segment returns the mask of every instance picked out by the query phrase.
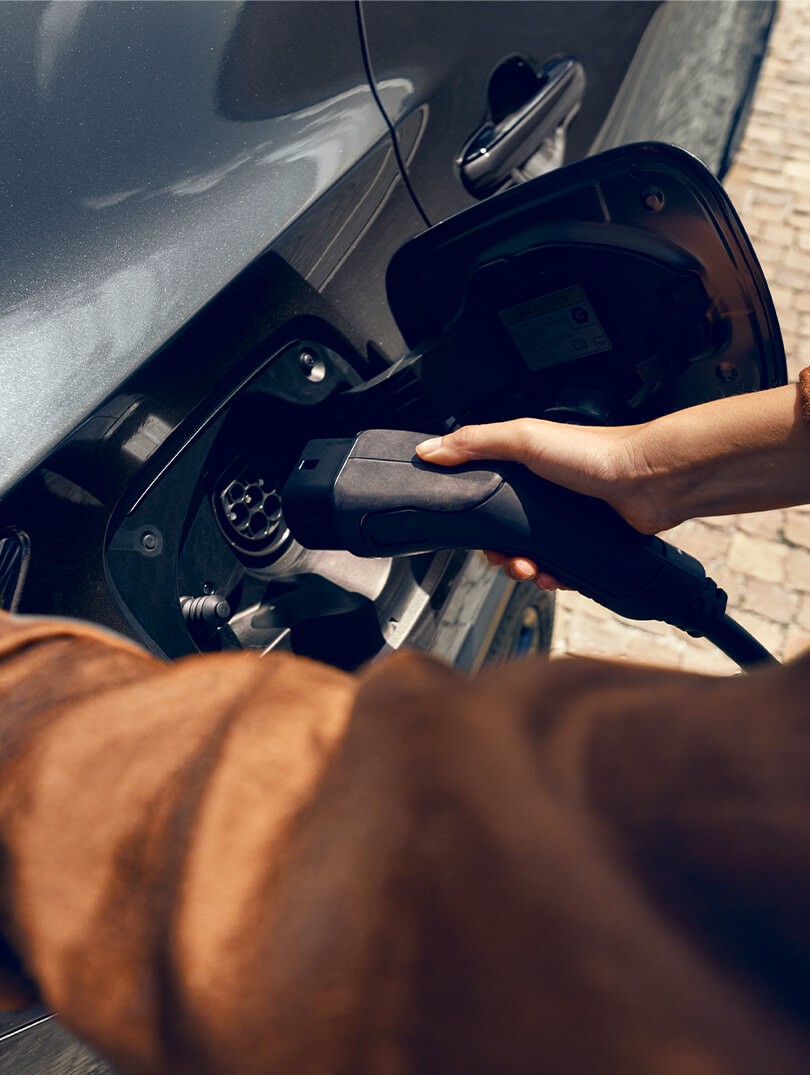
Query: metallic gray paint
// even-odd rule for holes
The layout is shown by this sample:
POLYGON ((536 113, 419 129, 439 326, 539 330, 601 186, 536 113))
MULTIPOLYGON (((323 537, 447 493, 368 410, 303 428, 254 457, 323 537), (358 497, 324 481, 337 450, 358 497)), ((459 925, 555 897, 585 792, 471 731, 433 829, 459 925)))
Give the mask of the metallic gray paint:
POLYGON ((434 222, 473 202, 473 195, 464 189, 454 160, 488 114, 490 78, 508 56, 522 55, 538 66, 568 53, 583 64, 587 84, 579 112, 567 131, 566 163, 618 145, 647 140, 671 142, 700 157, 716 174, 728 164, 728 143, 740 130, 737 120, 756 75, 775 8, 774 0, 577 0, 547 0, 541 3, 483 0, 462 6, 453 0, 410 0, 406 4, 374 1, 363 4, 371 67, 377 79, 405 75, 413 84, 413 93, 402 97, 398 108, 385 102, 390 121, 401 135, 402 122, 418 111, 424 112, 421 144, 411 150, 407 164, 410 183, 427 217, 434 222), (412 48, 417 36, 421 47, 412 48))
POLYGON ((604 125, 592 147, 592 152, 647 139, 671 142, 697 155, 717 175, 725 168, 729 140, 735 133, 739 106, 745 99, 747 83, 756 73, 766 46, 775 4, 761 0, 703 0, 686 4, 670 1, 656 9, 604 125))
MULTIPOLYGON (((288 41, 296 20, 312 19, 305 54, 316 64, 320 46, 344 53, 331 97, 315 101, 303 85, 298 108, 295 90, 303 46, 274 52, 276 83, 291 86, 283 113, 254 106, 251 121, 233 117, 233 103, 224 99, 239 68, 237 29, 244 5, 231 3, 75 3, 1 4, 0 118, 6 167, 0 178, 0 228, 4 237, 2 297, 0 301, 0 493, 24 474, 286 228, 360 158, 389 134, 364 76, 352 4, 275 4, 263 30, 288 41)), ((405 84, 392 79, 385 88, 389 101, 409 92, 405 84)))

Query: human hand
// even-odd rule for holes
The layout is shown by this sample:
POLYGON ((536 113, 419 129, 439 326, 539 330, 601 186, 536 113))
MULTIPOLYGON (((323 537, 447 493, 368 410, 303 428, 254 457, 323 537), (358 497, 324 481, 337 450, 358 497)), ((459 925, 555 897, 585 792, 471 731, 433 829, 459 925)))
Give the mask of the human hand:
MULTIPOLYGON (((422 459, 433 464, 452 466, 475 460, 495 459, 520 463, 542 477, 580 493, 603 499, 640 533, 653 534, 691 518, 754 512, 810 502, 810 368, 802 373, 802 382, 760 392, 745 392, 669 413, 641 425, 616 427, 582 427, 526 418, 500 423, 464 427, 448 435, 427 440, 415 449, 422 459)), ((502 562, 514 579, 534 578, 542 586, 554 587, 557 582, 526 558, 506 558, 490 552, 491 562, 502 562)))
MULTIPOLYGON (((633 477, 641 473, 643 467, 633 446, 633 434, 641 427, 622 427, 602 428, 572 426, 536 419, 519 419, 507 422, 464 427, 448 435, 423 442, 416 450, 421 459, 434 464, 451 466, 475 460, 497 459, 521 463, 543 478, 585 494, 606 500, 633 525, 643 530, 644 520, 635 519, 627 493, 633 477)), ((497 551, 486 551, 487 560, 495 566, 502 566, 508 575, 519 582, 531 580, 540 588, 546 590, 564 588, 555 577, 526 557, 509 557, 497 551)))

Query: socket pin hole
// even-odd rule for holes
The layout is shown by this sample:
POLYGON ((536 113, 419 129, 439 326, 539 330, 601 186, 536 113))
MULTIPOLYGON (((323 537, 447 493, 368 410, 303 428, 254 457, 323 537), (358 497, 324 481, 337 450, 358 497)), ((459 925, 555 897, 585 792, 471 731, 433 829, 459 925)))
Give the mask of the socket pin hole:
POLYGON ((299 469, 302 470, 313 470, 317 467, 319 463, 319 459, 305 459, 300 462, 299 469))
POLYGON ((264 510, 270 519, 275 521, 280 517, 281 511, 281 498, 277 493, 272 492, 267 494, 264 500, 264 510))

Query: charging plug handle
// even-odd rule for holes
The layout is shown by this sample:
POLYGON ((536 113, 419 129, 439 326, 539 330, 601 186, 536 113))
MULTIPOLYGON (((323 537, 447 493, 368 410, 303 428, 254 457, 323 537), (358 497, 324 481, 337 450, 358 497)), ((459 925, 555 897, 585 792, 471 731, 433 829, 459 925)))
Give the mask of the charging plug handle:
POLYGON ((659 619, 698 636, 712 631, 725 614, 726 594, 709 578, 697 560, 659 538, 638 533, 602 501, 577 494, 540 478, 518 464, 478 462, 454 468, 436 467, 417 459, 414 448, 426 435, 403 431, 369 430, 352 439, 310 441, 282 493, 286 521, 296 539, 309 548, 341 548, 363 557, 406 555, 451 548, 490 548, 532 559, 564 583, 624 617, 641 620, 659 619))

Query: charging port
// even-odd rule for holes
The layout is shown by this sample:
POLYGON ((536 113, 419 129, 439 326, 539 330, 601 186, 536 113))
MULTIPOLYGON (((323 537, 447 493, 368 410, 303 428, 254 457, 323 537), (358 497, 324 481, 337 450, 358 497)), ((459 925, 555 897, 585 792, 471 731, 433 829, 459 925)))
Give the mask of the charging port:
POLYGON ((281 498, 277 490, 275 477, 250 462, 237 469, 236 477, 221 479, 214 497, 214 510, 224 537, 237 552, 251 558, 259 557, 265 560, 282 552, 290 542, 290 534, 283 521, 281 498))

